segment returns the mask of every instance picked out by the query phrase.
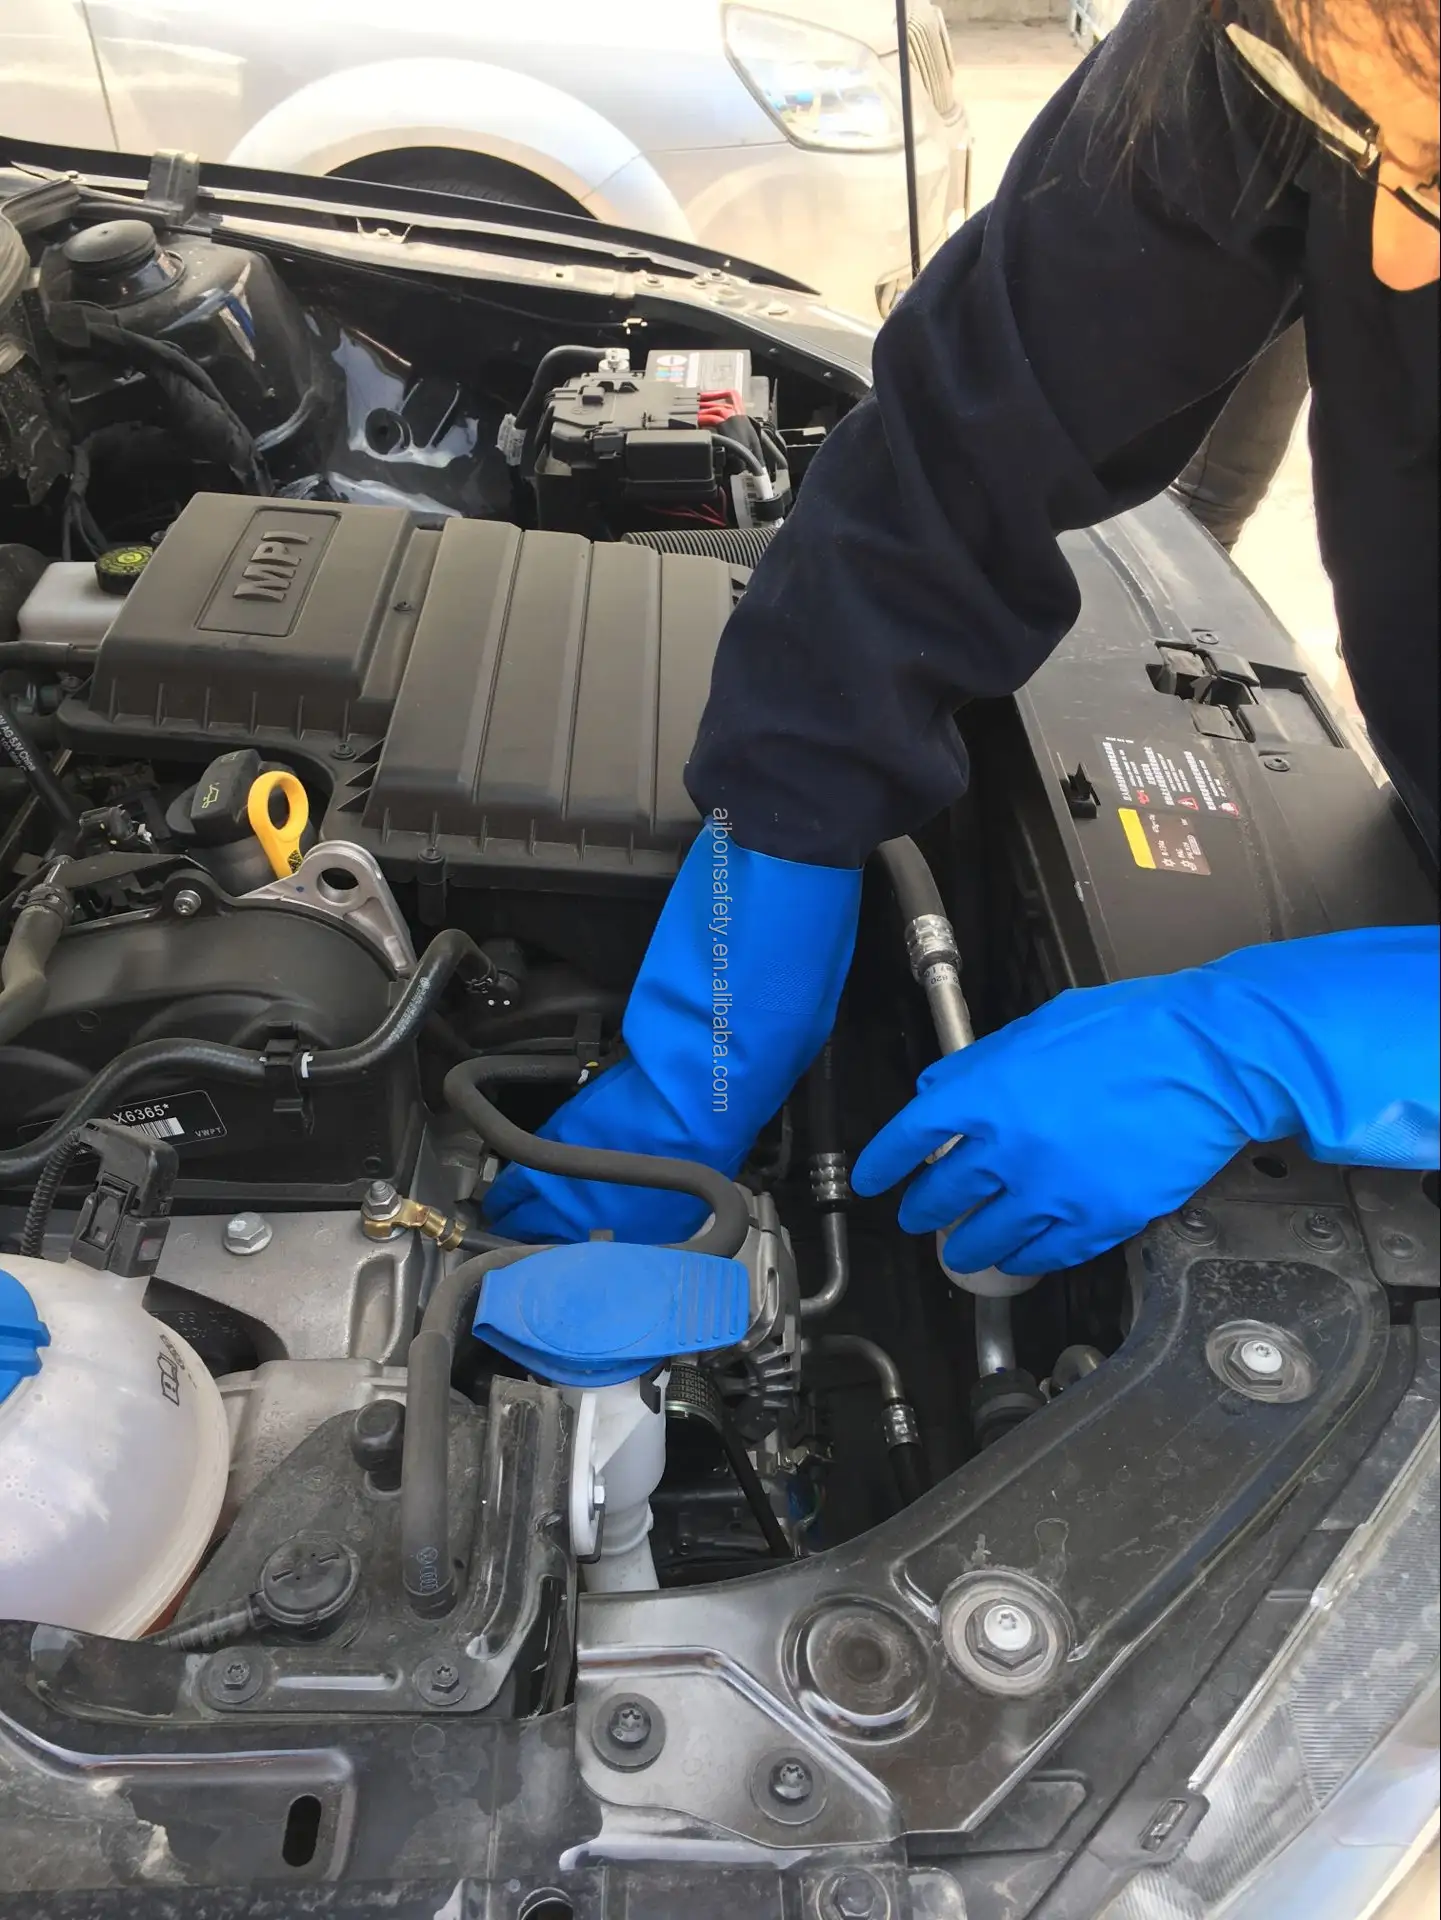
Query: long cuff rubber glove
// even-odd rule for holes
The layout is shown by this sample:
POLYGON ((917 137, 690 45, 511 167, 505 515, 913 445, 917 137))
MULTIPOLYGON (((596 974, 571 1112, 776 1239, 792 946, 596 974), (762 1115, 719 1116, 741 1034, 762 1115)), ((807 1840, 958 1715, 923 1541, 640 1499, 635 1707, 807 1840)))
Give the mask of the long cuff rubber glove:
MULTIPOLYGON (((540 1131, 550 1140, 696 1159, 731 1176, 737 1172, 759 1131, 777 1111, 830 1032, 854 945, 861 871, 795 863, 745 850, 712 818, 691 847, 666 900, 627 1006, 622 1029, 628 1057, 578 1092, 540 1131)), ((704 1220, 704 1204, 686 1195, 555 1177, 512 1166, 495 1182, 486 1214, 499 1232, 526 1240, 578 1240, 604 1228, 622 1240, 656 1243, 685 1239, 704 1220)))
POLYGON ((954 1271, 1037 1274, 1073 1266, 1109 1248, 1185 1202, 1248 1142, 1299 1137, 1315 1160, 1424 1170, 1438 1165, 1438 929, 1405 927, 1356 931, 1244 949, 1194 970, 1062 994, 1041 1009, 925 1070, 915 1099, 866 1146, 851 1181, 862 1195, 887 1190, 957 1134, 960 1143, 916 1177, 901 1202, 900 1225, 915 1234, 950 1227, 943 1254, 954 1271))

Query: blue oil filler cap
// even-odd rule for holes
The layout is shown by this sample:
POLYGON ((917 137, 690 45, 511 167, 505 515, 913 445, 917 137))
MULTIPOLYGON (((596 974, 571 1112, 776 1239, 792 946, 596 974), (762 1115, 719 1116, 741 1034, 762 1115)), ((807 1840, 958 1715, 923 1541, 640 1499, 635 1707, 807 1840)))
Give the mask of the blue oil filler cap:
POLYGON ((22 1379, 37 1373, 40 1367, 40 1349, 50 1343, 50 1334, 38 1315, 31 1295, 18 1279, 0 1268, 0 1404, 4 1401, 22 1379))
POLYGON ((751 1318, 747 1269, 734 1259, 653 1246, 594 1241, 544 1250, 486 1275, 473 1327, 475 1335, 540 1378, 559 1385, 598 1387, 637 1378, 675 1356, 732 1347, 746 1336, 751 1318))

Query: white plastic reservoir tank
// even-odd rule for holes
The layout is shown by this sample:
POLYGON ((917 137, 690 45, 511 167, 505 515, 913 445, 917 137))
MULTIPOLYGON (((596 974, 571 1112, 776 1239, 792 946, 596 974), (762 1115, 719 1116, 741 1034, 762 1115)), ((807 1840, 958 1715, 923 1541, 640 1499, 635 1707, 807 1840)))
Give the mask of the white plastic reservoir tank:
POLYGON ((0 1617, 40 1622, 123 1638, 137 1637, 157 1622, 184 1587, 211 1537, 224 1494, 228 1465, 227 1425, 218 1388, 189 1346, 142 1308, 145 1283, 65 1263, 0 1254, 0 1617))

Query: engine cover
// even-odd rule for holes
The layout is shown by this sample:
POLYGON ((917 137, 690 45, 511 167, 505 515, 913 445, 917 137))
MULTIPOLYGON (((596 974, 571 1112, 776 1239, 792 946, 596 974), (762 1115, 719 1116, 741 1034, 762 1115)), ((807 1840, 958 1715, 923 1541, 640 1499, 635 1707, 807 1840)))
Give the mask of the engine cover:
POLYGON ((331 794, 321 835, 361 843, 396 877, 559 886, 666 880, 697 821, 680 777, 708 689, 712 657, 737 589, 724 562, 483 521, 451 519, 438 528, 405 508, 277 502, 203 493, 190 501, 121 608, 102 643, 88 691, 63 704, 59 730, 79 750, 206 761, 243 744, 285 761, 309 762, 331 794))

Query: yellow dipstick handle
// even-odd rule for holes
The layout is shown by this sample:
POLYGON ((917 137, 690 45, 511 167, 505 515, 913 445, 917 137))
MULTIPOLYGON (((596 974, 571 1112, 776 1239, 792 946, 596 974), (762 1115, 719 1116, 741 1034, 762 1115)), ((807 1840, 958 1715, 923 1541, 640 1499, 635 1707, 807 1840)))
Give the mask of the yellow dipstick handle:
POLYGON ((252 783, 247 800, 247 812, 249 823, 264 850, 277 878, 287 877, 297 869, 301 860, 300 841, 308 823, 308 796, 299 778, 288 770, 264 772, 252 783), (278 792, 283 795, 288 805, 283 823, 276 824, 271 812, 272 796, 278 792))

